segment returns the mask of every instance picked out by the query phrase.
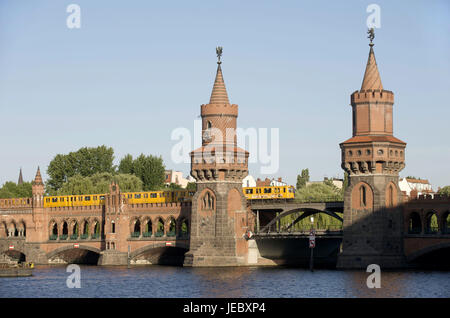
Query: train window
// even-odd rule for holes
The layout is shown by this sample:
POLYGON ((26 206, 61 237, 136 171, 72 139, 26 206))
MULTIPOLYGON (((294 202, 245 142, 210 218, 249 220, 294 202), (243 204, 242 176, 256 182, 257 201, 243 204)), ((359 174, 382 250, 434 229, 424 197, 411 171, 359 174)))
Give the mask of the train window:
POLYGON ((134 197, 136 199, 140 199, 141 198, 141 194, 135 194, 134 197))
POLYGON ((85 196, 84 200, 86 201, 90 201, 91 197, 90 199, 90 196, 85 196))
POLYGON ((96 201, 97 200, 97 196, 93 196, 93 200, 96 201))
POLYGON ((246 189, 246 194, 253 194, 253 189, 246 189))
POLYGON ((100 200, 104 200, 105 198, 105 196, 100 196, 100 200))
POLYGON ((283 192, 285 193, 286 192, 286 188, 283 188, 283 192))
POLYGON ((148 198, 148 194, 144 194, 144 198, 148 198))
POLYGON ((289 192, 292 193, 294 193, 294 191, 295 193, 294 188, 289 188, 289 192))
POLYGON ((79 196, 81 197, 78 197, 78 201, 83 201, 83 197, 79 196))
POLYGON ((271 193, 271 190, 273 189, 269 188, 265 188, 264 191, 264 193, 271 193))
POLYGON ((60 202, 64 202, 64 198, 62 198, 64 197, 60 198, 60 202))
POLYGON ((157 198, 157 193, 151 193, 150 196, 152 198, 157 198))
POLYGON ((57 202, 58 199, 56 198, 52 198, 52 202, 57 202))
POLYGON ((132 194, 128 194, 128 197, 129 199, 132 198, 132 194))
POLYGON ((50 203, 50 199, 48 197, 46 200, 47 203, 50 203))

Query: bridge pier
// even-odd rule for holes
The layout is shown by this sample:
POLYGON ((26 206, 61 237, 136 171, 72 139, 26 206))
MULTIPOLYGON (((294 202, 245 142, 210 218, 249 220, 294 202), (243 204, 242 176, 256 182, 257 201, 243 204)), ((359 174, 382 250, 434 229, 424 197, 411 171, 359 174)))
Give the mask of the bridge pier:
POLYGON ((97 265, 102 266, 123 265, 128 265, 128 255, 126 252, 122 252, 114 250, 105 250, 100 253, 100 256, 97 265))

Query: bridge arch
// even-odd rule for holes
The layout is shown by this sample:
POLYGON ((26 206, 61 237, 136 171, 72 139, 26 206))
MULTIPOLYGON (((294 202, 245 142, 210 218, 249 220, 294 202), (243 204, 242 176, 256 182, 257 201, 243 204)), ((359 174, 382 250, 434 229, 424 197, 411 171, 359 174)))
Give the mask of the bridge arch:
POLYGON ((100 249, 88 245, 84 245, 80 244, 76 249, 72 243, 71 245, 60 247, 46 254, 47 259, 50 264, 55 263, 70 263, 93 264, 97 264, 101 251, 100 249))
POLYGON ((450 211, 448 210, 442 214, 441 227, 443 235, 444 234, 450 234, 450 211))
POLYGON ((406 259, 409 264, 420 264, 421 267, 427 266, 430 267, 443 267, 449 270, 450 266, 450 242, 442 242, 437 244, 426 247, 408 255, 406 259))
POLYGON ((171 242, 171 245, 167 245, 166 242, 157 242, 159 243, 152 244, 139 248, 134 251, 130 253, 130 262, 133 264, 140 264, 144 265, 151 264, 178 265, 182 265, 184 260, 184 255, 189 249, 189 244, 186 242, 171 242))
POLYGON ((285 230, 289 230, 293 226, 305 218, 319 213, 323 213, 328 215, 342 222, 344 220, 338 214, 332 211, 316 209, 312 208, 297 208, 292 210, 284 211, 281 213, 260 230, 260 232, 270 232, 271 228, 280 220, 285 217, 294 213, 303 212, 300 216, 291 223, 285 230))
POLYGON ((428 234, 435 234, 439 232, 439 223, 438 214, 436 211, 432 210, 431 210, 427 212, 425 216, 425 233, 428 234))

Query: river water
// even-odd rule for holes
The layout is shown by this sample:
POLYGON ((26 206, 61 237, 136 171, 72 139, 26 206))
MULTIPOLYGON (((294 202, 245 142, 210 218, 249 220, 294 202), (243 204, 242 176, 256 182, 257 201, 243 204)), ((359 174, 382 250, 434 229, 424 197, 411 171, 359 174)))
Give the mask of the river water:
POLYGON ((39 266, 35 268, 32 277, 12 278, 0 278, 0 297, 99 297, 103 298, 118 297, 162 297, 189 298, 196 297, 253 298, 260 297, 264 298, 331 297, 450 297, 450 271, 394 271, 381 273, 381 288, 369 289, 366 284, 367 277, 371 274, 363 271, 316 270, 312 273, 308 269, 275 267, 266 268, 256 267, 226 268, 189 268, 166 266, 115 267, 80 266, 80 270, 81 288, 67 288, 66 281, 73 272, 66 272, 66 266, 39 266))

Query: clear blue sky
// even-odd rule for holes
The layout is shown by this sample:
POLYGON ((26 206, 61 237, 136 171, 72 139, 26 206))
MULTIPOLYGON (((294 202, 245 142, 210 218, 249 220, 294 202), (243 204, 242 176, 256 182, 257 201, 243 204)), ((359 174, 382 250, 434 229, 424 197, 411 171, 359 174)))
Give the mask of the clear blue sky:
MULTIPOLYGON (((274 177, 280 176, 293 184, 301 168, 309 168, 312 180, 341 175, 339 143, 352 136, 350 94, 360 88, 369 49, 366 34, 367 5, 375 3, 381 7, 381 28, 376 31, 375 52, 384 88, 395 92, 394 119, 394 135, 407 142, 406 167, 400 174, 428 178, 435 188, 450 184, 450 129, 450 1, 440 1, 144 1, 32 0, 24 1, 2 0, 0 6, 0 185, 9 180, 17 181, 19 168, 23 167, 24 179, 31 181, 39 164, 44 173, 55 154, 74 151, 83 146, 107 145, 115 148, 116 162, 127 153, 162 155, 168 168, 189 172, 189 164, 172 164, 169 151, 176 142, 170 140, 172 130, 178 127, 193 129, 193 122, 199 114, 201 104, 208 103, 216 68, 215 46, 224 46, 223 72, 231 102, 239 105, 238 126, 243 127, 280 128, 280 170, 274 177), (81 29, 68 29, 66 8, 71 2, 81 6, 81 29)), ((250 165, 251 174, 260 178, 258 165, 250 165)))

